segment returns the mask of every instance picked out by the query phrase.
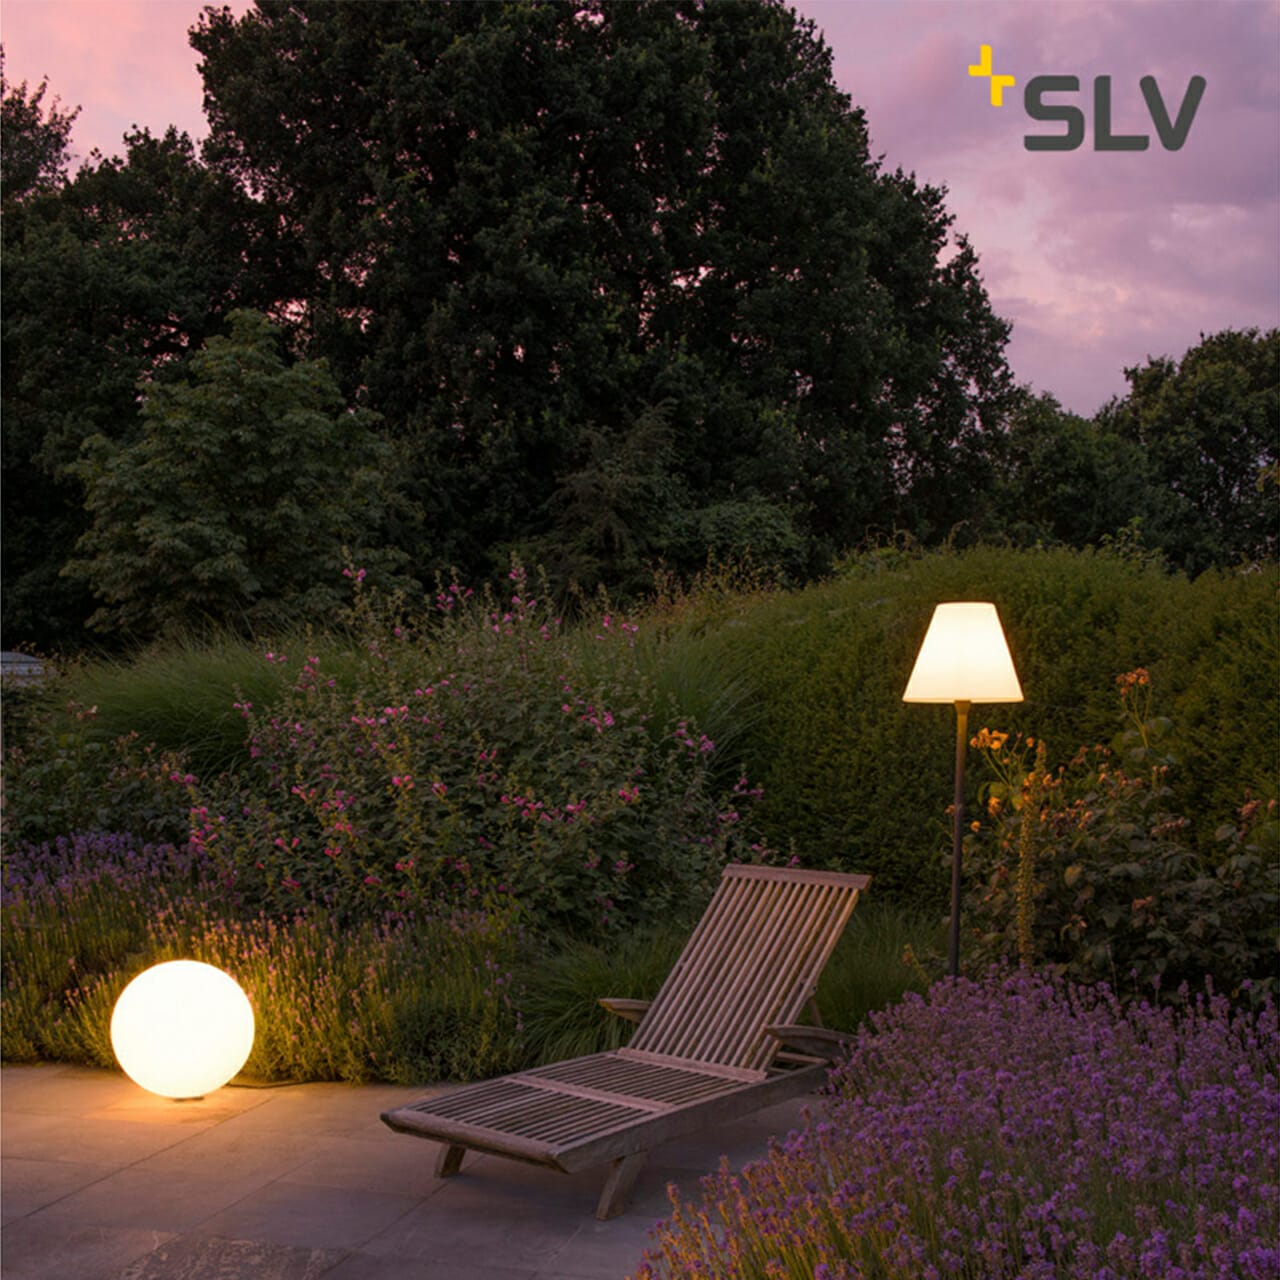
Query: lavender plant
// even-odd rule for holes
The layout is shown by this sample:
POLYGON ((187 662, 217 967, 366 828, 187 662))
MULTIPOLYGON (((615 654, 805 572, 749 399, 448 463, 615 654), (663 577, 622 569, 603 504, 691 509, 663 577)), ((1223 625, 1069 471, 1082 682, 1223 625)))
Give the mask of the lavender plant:
POLYGON ((1123 1007, 1105 987, 1086 988, 1031 973, 994 971, 984 981, 947 981, 872 1017, 833 1080, 819 1116, 738 1175, 727 1169, 704 1181, 703 1204, 673 1198, 673 1216, 659 1226, 635 1280, 705 1276, 725 1280, 1004 1280, 1264 1280, 1280 1273, 1280 1024, 1269 996, 1252 1013, 1210 990, 1178 1009, 1139 1001, 1123 1007))
POLYGON ((258 1034, 245 1073, 263 1079, 386 1079, 406 1083, 487 1076, 518 1065, 524 1053, 522 1019, 515 967, 522 939, 509 910, 349 923, 344 929, 313 904, 286 918, 235 914, 220 885, 207 879, 207 861, 199 849, 139 845, 126 835, 86 836, 14 850, 4 863, 2 986, 0 993, 0 1051, 7 1062, 45 1058, 113 1066, 108 1027, 113 1007, 124 986, 147 966, 172 958, 197 958, 227 970, 242 984, 256 1010, 258 1034))

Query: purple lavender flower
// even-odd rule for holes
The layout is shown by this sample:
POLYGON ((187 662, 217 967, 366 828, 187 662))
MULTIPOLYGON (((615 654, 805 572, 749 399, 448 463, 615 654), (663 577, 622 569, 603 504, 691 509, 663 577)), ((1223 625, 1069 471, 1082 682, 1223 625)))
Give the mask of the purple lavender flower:
POLYGON ((1280 1269, 1280 1021, 1269 999, 1251 1013, 1208 991, 1182 1010, 1139 1003, 1122 1008, 1107 988, 1081 988, 1026 972, 995 971, 983 982, 949 981, 873 1017, 832 1077, 823 1114, 737 1176, 726 1171, 706 1181, 702 1207, 677 1202, 636 1276, 651 1280, 706 1273, 728 1280, 740 1277, 1016 1277, 1020 1280, 1155 1278, 1277 1277, 1280 1269))

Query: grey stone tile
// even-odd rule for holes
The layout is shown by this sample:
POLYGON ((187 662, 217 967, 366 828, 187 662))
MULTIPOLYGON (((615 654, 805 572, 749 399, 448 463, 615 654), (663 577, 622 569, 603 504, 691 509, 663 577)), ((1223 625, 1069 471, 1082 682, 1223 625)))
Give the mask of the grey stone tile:
POLYGON ((181 1143, 191 1132, 179 1128, 98 1117, 88 1121, 83 1115, 48 1116, 9 1113, 4 1120, 4 1156, 81 1163, 100 1163, 124 1166, 155 1155, 181 1143))
POLYGON ((306 1185, 279 1180, 264 1187, 203 1222, 202 1233, 227 1238, 256 1240, 295 1247, 308 1246, 348 1250, 360 1248, 370 1239, 404 1217, 421 1202, 411 1197, 367 1191, 306 1185))
POLYGON ((160 1173, 172 1173, 197 1168, 210 1175, 259 1185, 285 1175, 288 1171, 312 1158, 320 1146, 321 1139, 313 1135, 285 1130, 268 1132, 242 1125, 238 1117, 180 1141, 138 1163, 137 1168, 160 1173))
POLYGON ((670 1215, 669 1182, 691 1199, 725 1153, 733 1166, 766 1153, 770 1132, 785 1136, 815 1099, 798 1099, 654 1150, 635 1187, 628 1211, 605 1224, 592 1217, 605 1175, 604 1167, 571 1176, 490 1156, 469 1155, 461 1177, 440 1181, 432 1176, 437 1144, 393 1133, 380 1123, 380 1112, 441 1089, 329 1084, 267 1089, 224 1089, 192 1105, 154 1099, 122 1076, 76 1068, 6 1067, 0 1079, 4 1113, 4 1276, 22 1280, 237 1280, 311 1280, 568 1280, 620 1280, 639 1266, 654 1221, 670 1215))
POLYGON ((0 1126, 0 1153, 5 1158, 17 1158, 38 1159, 43 1158, 41 1143, 44 1136, 55 1133, 64 1128, 67 1122, 65 1116, 51 1114, 9 1110, 4 1113, 3 1122, 0 1126))
POLYGON ((380 1120, 381 1112, 424 1096, 424 1091, 392 1086, 357 1086, 346 1084, 307 1084, 278 1089, 254 1090, 263 1102, 241 1117, 242 1125, 267 1129, 289 1129, 302 1128, 317 1135, 371 1137, 392 1133, 380 1120))
POLYGON ((87 1118, 104 1118, 158 1124, 185 1129, 205 1128, 235 1117, 262 1105, 263 1099, 258 1092, 223 1088, 198 1099, 176 1100, 158 1097, 131 1083, 116 1099, 107 1101, 95 1109, 84 1112, 87 1118))
POLYGON ((0 1222, 6 1223, 36 1211, 111 1175, 115 1166, 6 1157, 0 1163, 0 1181, 3 1191, 0 1201, 0 1222))
POLYGON ((65 1221, 40 1221, 38 1215, 20 1219, 7 1225, 0 1241, 0 1268, 7 1280, 112 1280, 126 1264, 150 1252, 169 1238, 165 1233, 94 1226, 69 1227, 65 1221))
POLYGON ((437 1193, 360 1247, 364 1253, 421 1261, 498 1264, 518 1271, 544 1269, 571 1238, 594 1207, 594 1201, 584 1206, 579 1198, 565 1199, 496 1178, 469 1180, 456 1177, 437 1193))
POLYGON ((318 1142, 312 1155, 289 1172, 289 1180, 321 1186, 387 1191, 422 1198, 435 1193, 445 1184, 433 1175, 438 1144, 397 1134, 383 1127, 381 1134, 371 1137, 326 1136, 318 1142))
POLYGON ((144 1229, 175 1233, 189 1230, 253 1195, 262 1184, 223 1177, 206 1172, 198 1163, 192 1168, 161 1172, 135 1167, 119 1170, 53 1202, 40 1212, 43 1219, 113 1227, 144 1229))
POLYGON ((639 1265, 644 1250, 651 1242, 650 1223, 646 1220, 624 1215, 602 1222, 590 1217, 539 1274, 540 1278, 561 1277, 565 1280, 618 1280, 639 1265))
POLYGON ((53 1064, 38 1064, 29 1066, 5 1066, 0 1094, 0 1110, 6 1112, 15 1107, 30 1111, 42 1111, 60 1115, 81 1114, 119 1100, 138 1087, 120 1072, 53 1064))
POLYGON ((516 1269, 480 1262, 474 1263, 456 1260, 441 1262, 377 1256, 364 1253, 350 1254, 332 1270, 325 1273, 324 1280, 535 1280, 535 1275, 548 1275, 525 1269, 516 1269))
POLYGON ((112 1280, 248 1280, 321 1280, 343 1256, 342 1251, 318 1248, 292 1248, 261 1241, 189 1235, 166 1242, 117 1273, 112 1280))

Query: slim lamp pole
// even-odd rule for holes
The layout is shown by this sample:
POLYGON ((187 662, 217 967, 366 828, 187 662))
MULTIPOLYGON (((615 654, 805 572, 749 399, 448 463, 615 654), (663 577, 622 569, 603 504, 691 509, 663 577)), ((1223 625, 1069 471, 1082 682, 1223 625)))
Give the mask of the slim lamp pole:
POLYGON ((959 976, 959 941, 961 908, 964 768, 968 743, 968 716, 973 704, 1022 702, 1023 695, 995 606, 991 602, 963 601, 937 604, 902 698, 907 703, 953 704, 956 711, 951 910, 949 946, 949 973, 952 978, 959 976))
POLYGON ((967 723, 971 702, 958 699, 955 703, 957 722, 955 754, 955 774, 950 933, 949 938, 949 973, 953 978, 959 975, 959 947, 963 824, 963 793, 965 760, 967 748, 967 723))

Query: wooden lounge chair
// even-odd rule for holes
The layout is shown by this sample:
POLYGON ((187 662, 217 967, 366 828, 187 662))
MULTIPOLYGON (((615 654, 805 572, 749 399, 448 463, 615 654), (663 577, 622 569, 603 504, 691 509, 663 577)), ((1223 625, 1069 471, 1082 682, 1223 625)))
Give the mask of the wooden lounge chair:
POLYGON ((816 1015, 812 1001, 819 977, 869 876, 755 866, 728 866, 707 910, 654 1001, 602 1000, 604 1007, 639 1024, 628 1047, 548 1065, 450 1091, 383 1113, 382 1120, 393 1129, 443 1143, 435 1171, 440 1178, 457 1174, 468 1149, 544 1165, 569 1173, 608 1163, 610 1168, 595 1216, 603 1220, 621 1212, 648 1150, 657 1144, 820 1087, 843 1036, 820 1027, 796 1025, 806 1005, 816 1015))

